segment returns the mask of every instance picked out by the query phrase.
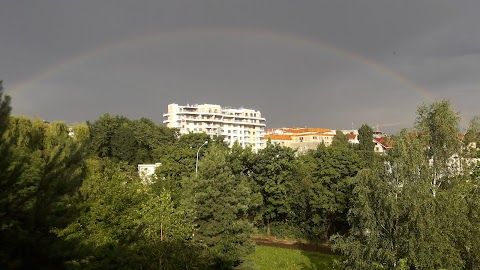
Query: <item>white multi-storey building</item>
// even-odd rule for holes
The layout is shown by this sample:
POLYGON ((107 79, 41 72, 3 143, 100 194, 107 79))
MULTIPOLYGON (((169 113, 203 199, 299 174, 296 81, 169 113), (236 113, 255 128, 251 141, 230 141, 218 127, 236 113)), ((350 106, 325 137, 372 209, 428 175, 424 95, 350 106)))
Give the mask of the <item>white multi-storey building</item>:
POLYGON ((261 118, 261 112, 251 109, 240 108, 236 109, 228 108, 210 104, 192 105, 182 106, 174 103, 168 105, 168 113, 162 115, 167 119, 162 122, 171 128, 178 128, 181 134, 191 133, 200 133, 204 132, 211 136, 217 135, 224 136, 226 142, 231 146, 237 141, 244 147, 251 146, 254 151, 264 148, 265 143, 262 139, 264 135, 265 122, 265 118, 261 118))

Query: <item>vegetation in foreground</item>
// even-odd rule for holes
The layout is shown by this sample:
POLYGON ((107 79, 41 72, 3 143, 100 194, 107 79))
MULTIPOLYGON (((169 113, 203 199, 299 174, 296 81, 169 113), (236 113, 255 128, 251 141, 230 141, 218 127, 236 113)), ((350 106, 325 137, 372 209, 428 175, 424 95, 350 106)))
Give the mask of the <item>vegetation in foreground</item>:
POLYGON ((335 260, 340 259, 339 256, 323 254, 315 252, 266 246, 256 246, 255 252, 247 257, 247 259, 251 260, 256 269, 261 270, 298 270, 302 269, 309 270, 321 270, 332 269, 335 260))
MULTIPOLYGON (((211 138, 206 134, 187 134, 180 136, 177 130, 157 125, 148 119, 131 120, 125 117, 105 115, 93 122, 71 126, 61 122, 48 123, 20 116, 11 116, 10 98, 3 95, 0 83, 0 269, 249 269, 247 256, 255 251, 250 237, 253 233, 319 242, 330 240, 343 256, 336 266, 340 269, 480 269, 480 168, 471 157, 479 157, 480 133, 480 120, 474 117, 464 138, 458 138, 460 118, 447 100, 421 106, 418 111, 415 129, 411 132, 403 131, 392 138, 394 148, 382 156, 374 154, 372 140, 373 130, 366 124, 359 129, 359 145, 349 144, 345 135, 338 134, 330 147, 321 146, 300 156, 292 149, 271 143, 256 153, 237 144, 229 149, 221 137, 211 138), (136 164, 162 162, 150 184, 143 183, 136 169, 136 164)), ((300 268, 317 269, 315 256, 302 253, 309 261, 299 261, 300 268)), ((263 256, 271 259, 270 266, 288 255, 277 257, 280 250, 263 256)))

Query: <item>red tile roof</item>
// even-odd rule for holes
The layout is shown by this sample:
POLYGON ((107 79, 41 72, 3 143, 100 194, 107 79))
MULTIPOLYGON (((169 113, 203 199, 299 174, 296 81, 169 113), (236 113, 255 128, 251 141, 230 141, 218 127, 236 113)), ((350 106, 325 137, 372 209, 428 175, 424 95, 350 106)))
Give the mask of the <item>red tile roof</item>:
POLYGON ((374 140, 381 144, 383 146, 387 148, 389 148, 393 147, 393 143, 392 140, 389 139, 385 137, 382 137, 378 138, 374 138, 374 140))

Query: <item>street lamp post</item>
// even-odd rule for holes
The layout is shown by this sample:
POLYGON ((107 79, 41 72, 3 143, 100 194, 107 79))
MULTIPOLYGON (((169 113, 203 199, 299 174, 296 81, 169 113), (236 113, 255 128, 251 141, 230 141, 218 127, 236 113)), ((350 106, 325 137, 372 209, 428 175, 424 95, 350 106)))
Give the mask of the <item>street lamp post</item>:
POLYGON ((208 144, 208 141, 206 141, 198 148, 196 156, 196 166, 195 170, 196 176, 197 178, 198 172, 198 167, 199 153, 200 149, 205 145, 208 144))

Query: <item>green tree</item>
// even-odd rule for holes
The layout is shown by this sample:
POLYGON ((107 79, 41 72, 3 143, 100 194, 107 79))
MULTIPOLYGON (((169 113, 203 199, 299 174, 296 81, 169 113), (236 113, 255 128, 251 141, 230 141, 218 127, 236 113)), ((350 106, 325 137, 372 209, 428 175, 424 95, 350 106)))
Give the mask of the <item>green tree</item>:
POLYGON ((101 157, 112 157, 112 141, 115 134, 118 128, 124 123, 128 122, 127 118, 119 116, 112 116, 108 114, 103 114, 99 119, 92 123, 88 123, 90 130, 92 145, 91 145, 93 153, 101 157))
POLYGON ((170 143, 158 148, 153 152, 162 165, 156 169, 156 181, 153 185, 159 194, 165 189, 170 192, 173 200, 178 205, 182 190, 181 181, 183 178, 188 177, 195 173, 197 152, 198 152, 200 161, 207 148, 208 149, 213 144, 211 139, 206 133, 191 133, 180 136, 174 143, 170 143), (206 141, 208 141, 207 144, 200 148, 206 141))
POLYGON ((168 144, 172 144, 177 140, 178 134, 178 130, 168 128, 164 126, 159 126, 147 118, 143 118, 136 120, 131 120, 122 116, 112 116, 105 114, 94 122, 89 124, 91 135, 93 153, 100 157, 107 157, 117 161, 123 161, 133 165, 144 163, 154 163, 158 162, 156 151, 168 144))
POLYGON ((194 223, 197 225, 194 240, 207 248, 213 262, 212 269, 229 269, 241 263, 244 256, 254 251, 254 246, 249 236, 253 228, 246 218, 251 200, 251 191, 248 184, 244 178, 233 174, 227 162, 227 156, 229 150, 217 145, 212 145, 207 151, 204 158, 200 161, 198 175, 186 178, 184 184, 185 192, 183 198, 183 207, 192 209, 196 216, 194 223))
POLYGON ((0 251, 0 265, 16 268, 47 267, 59 267, 66 258, 62 250, 65 244, 62 240, 51 233, 51 229, 65 227, 75 215, 70 203, 70 198, 81 184, 83 177, 82 161, 86 153, 86 142, 69 136, 69 127, 64 123, 59 122, 49 123, 44 123, 38 120, 32 121, 24 117, 10 117, 8 127, 2 137, 2 148, 7 149, 7 155, 2 157, 2 166, 0 170, 0 240, 2 244, 0 251))
POLYGON ((341 147, 349 147, 350 145, 349 141, 348 140, 348 136, 341 131, 339 130, 337 130, 332 142, 332 146, 341 147))
POLYGON ((348 269, 394 269, 407 266, 411 269, 475 269, 479 267, 478 253, 479 249, 478 230, 478 204, 479 198, 471 176, 468 164, 459 151, 458 132, 458 115, 452 110, 448 100, 421 106, 418 111, 417 126, 419 136, 404 131, 394 139, 394 147, 383 161, 378 160, 373 166, 359 172, 354 190, 354 202, 349 215, 350 230, 347 236, 334 236, 335 247, 341 250, 346 258, 342 265, 348 269))
POLYGON ((125 122, 118 127, 115 132, 111 140, 111 157, 116 161, 125 161, 131 164, 136 163, 136 154, 139 147, 135 138, 133 135, 134 131, 134 128, 131 122, 125 122))
POLYGON ((136 220, 137 224, 143 227, 143 239, 141 240, 144 244, 142 251, 145 257, 142 263, 142 269, 203 269, 208 263, 202 255, 201 246, 196 244, 192 240, 194 233, 193 214, 179 208, 174 204, 168 191, 164 191, 158 196, 153 194, 142 204, 140 209, 136 211, 136 220))
POLYGON ((6 130, 8 126, 9 116, 11 111, 11 107, 10 104, 11 100, 10 96, 4 96, 3 89, 3 82, 4 81, 0 80, 0 135, 4 135, 3 134, 6 130))
POLYGON ((135 218, 135 210, 139 209, 144 200, 142 186, 134 173, 124 164, 115 164, 107 159, 100 160, 90 159, 86 161, 87 173, 85 180, 79 191, 78 195, 72 200, 80 215, 65 228, 53 230, 57 235, 66 241, 75 243, 71 261, 69 261, 69 266, 85 269, 139 269, 141 261, 136 250, 136 243, 140 240, 141 230, 135 218))
POLYGON ((478 145, 479 147, 480 145, 480 117, 476 116, 470 121, 469 126, 465 134, 463 142, 466 149, 466 150, 470 152, 468 156, 475 157, 479 157, 478 145))
POLYGON ((358 137, 359 141, 358 150, 360 154, 363 158, 366 165, 370 165, 373 163, 374 155, 374 150, 375 144, 373 141, 373 132, 372 128, 368 125, 367 124, 363 124, 360 128, 358 132, 359 132, 358 137))
POLYGON ((167 191, 157 196, 151 191, 150 187, 142 184, 137 174, 131 167, 124 163, 114 163, 108 159, 88 159, 87 164, 87 176, 76 198, 72 200, 80 215, 65 228, 53 230, 57 235, 66 241, 76 243, 73 247, 69 267, 83 269, 176 269, 171 265, 186 266, 195 265, 195 259, 191 251, 196 249, 186 241, 193 234, 193 224, 188 214, 175 208, 167 191), (189 261, 185 253, 190 253, 189 261))
POLYGON ((233 174, 237 175, 250 176, 252 173, 254 162, 254 154, 251 147, 243 148, 237 140, 231 148, 227 157, 227 163, 232 170, 233 174))
POLYGON ((261 194, 263 201, 257 212, 266 227, 266 233, 270 236, 270 228, 271 222, 282 222, 287 220, 292 217, 292 206, 295 202, 294 194, 295 186, 295 174, 296 162, 295 151, 290 148, 277 145, 268 141, 266 147, 258 152, 253 169, 253 178, 255 182, 254 192, 257 192, 261 194))
POLYGON ((154 151, 158 148, 163 146, 167 144, 175 142, 178 136, 178 131, 174 129, 169 128, 165 126, 159 126, 154 123, 149 119, 145 118, 140 118, 142 119, 135 120, 131 122, 130 126, 132 130, 131 135, 134 139, 135 144, 134 159, 130 162, 131 164, 146 163, 153 163, 158 162, 154 155, 154 151))
POLYGON ((420 106, 417 111, 416 127, 420 139, 424 141, 426 145, 426 158, 430 161, 432 172, 431 187, 434 197, 439 189, 443 185, 448 185, 448 181, 451 177, 455 177, 457 171, 451 167, 456 167, 459 163, 451 163, 450 159, 455 155, 459 156, 461 149, 461 144, 458 138, 459 133, 460 115, 452 110, 450 101, 445 100, 432 103, 430 106, 424 105, 420 106))
POLYGON ((313 173, 313 179, 308 190, 309 206, 310 206, 312 215, 308 220, 311 222, 313 227, 317 228, 317 233, 322 233, 321 237, 326 240, 333 233, 346 230, 348 228, 347 215, 350 205, 354 183, 354 177, 361 168, 361 158, 351 149, 340 146, 327 147, 320 145, 312 154, 315 163, 315 167, 313 173))

